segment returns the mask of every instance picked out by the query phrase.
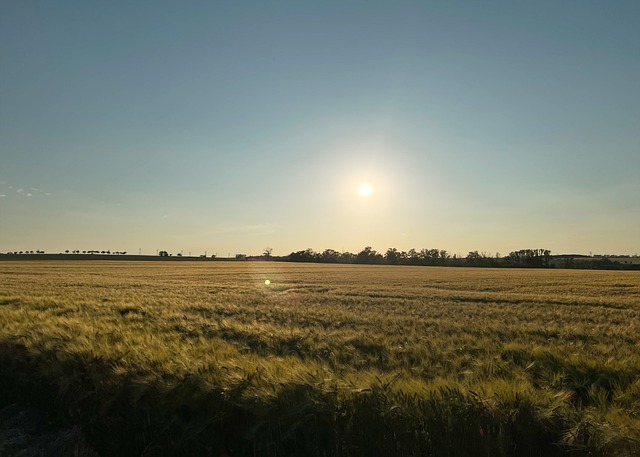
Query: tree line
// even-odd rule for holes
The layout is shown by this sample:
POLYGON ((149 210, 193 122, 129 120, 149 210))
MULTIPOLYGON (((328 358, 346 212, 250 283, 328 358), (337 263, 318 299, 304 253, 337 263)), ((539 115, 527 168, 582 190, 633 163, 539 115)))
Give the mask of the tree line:
MULTIPOLYGON (((127 253, 126 251, 96 250, 65 250, 63 254, 88 254, 95 255, 93 254, 116 255, 126 255, 127 253)), ((47 253, 43 250, 35 250, 37 251, 30 250, 25 251, 11 251, 7 252, 7 255, 14 255, 37 254, 43 254, 47 253)))
POLYGON ((428 249, 401 251, 395 248, 390 248, 384 253, 375 251, 370 245, 357 253, 341 252, 331 249, 326 249, 321 252, 317 252, 310 248, 293 252, 281 259, 286 261, 297 262, 305 262, 359 264, 410 265, 437 266, 471 266, 494 267, 529 267, 546 268, 550 267, 551 251, 547 249, 525 249, 514 251, 503 257, 498 252, 493 256, 483 252, 471 251, 465 256, 450 254, 447 250, 435 249, 428 249))

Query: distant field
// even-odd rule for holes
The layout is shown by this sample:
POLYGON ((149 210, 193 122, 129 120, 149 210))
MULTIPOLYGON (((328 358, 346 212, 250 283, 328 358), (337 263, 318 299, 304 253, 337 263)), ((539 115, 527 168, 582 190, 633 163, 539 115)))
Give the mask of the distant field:
POLYGON ((89 442, 104 455, 315 456, 640 456, 640 272, 496 269, 300 264, 265 262, 131 262, 17 261, 0 263, 0 400, 3 404, 28 398, 82 426, 89 442))

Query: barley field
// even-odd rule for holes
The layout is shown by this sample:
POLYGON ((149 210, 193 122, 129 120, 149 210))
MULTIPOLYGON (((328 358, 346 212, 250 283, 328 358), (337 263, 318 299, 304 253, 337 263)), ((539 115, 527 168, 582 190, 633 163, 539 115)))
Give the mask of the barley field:
POLYGON ((28 401, 82 427, 86 440, 102 455, 326 456, 639 456, 640 448, 640 272, 303 264, 248 262, 0 261, 0 404, 28 401))

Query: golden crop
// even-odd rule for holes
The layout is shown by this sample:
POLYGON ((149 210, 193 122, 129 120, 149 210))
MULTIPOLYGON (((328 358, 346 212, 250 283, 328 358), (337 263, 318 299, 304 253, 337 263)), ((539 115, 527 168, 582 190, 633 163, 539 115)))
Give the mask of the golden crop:
MULTIPOLYGON (((111 453, 91 421, 111 424, 127 410, 134 422, 148 420, 134 443, 111 451, 137 453, 154 442, 160 455, 171 447, 201 454, 235 447, 236 455, 384 455, 436 455, 448 448, 455 455, 562 455, 568 451, 593 455, 639 455, 640 439, 640 272, 302 264, 266 262, 230 262, 0 261, 0 340, 5 376, 21 379, 30 374, 51 384, 58 404, 84 425, 96 444, 111 453), (529 440, 548 440, 525 453, 529 440)), ((17 396, 21 389, 8 381, 17 396)))

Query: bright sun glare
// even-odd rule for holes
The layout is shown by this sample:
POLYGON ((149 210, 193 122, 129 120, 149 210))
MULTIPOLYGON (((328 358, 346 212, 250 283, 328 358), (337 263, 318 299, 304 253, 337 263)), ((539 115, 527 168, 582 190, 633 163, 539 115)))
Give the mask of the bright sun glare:
POLYGON ((360 196, 365 197, 371 194, 372 190, 372 187, 367 183, 362 183, 358 188, 358 192, 360 196))

